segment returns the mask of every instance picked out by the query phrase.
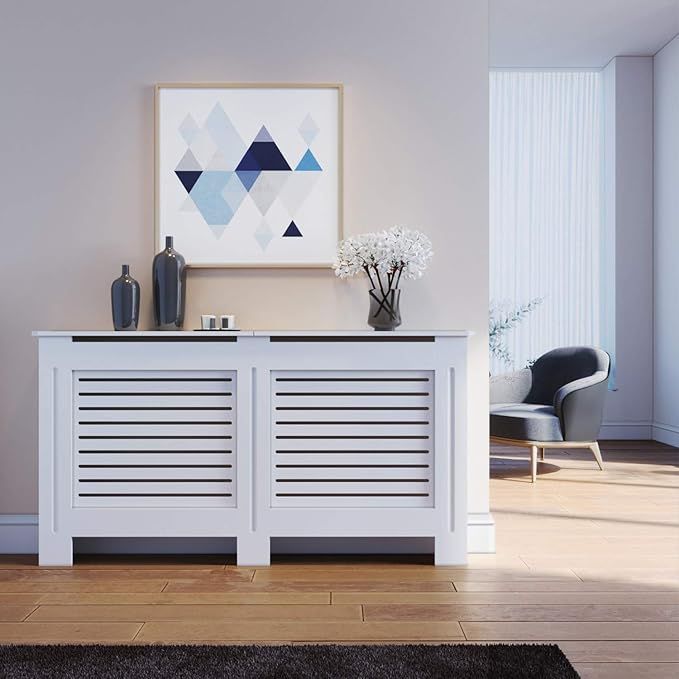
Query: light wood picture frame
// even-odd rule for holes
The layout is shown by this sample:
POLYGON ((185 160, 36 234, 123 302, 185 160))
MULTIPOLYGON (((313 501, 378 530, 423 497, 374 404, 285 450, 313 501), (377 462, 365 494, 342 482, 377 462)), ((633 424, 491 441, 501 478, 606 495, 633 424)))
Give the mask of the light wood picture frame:
POLYGON ((155 88, 155 251, 163 249, 166 236, 174 236, 174 247, 183 254, 189 267, 216 268, 326 268, 332 266, 338 241, 343 237, 343 87, 342 83, 158 83, 155 88))

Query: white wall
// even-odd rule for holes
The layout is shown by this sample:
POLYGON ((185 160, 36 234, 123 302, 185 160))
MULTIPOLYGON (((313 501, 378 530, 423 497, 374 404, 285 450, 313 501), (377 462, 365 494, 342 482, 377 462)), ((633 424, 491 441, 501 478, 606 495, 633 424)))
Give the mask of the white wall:
MULTIPOLYGON (((487 320, 488 278, 488 17, 486 0, 345 0, 331 3, 306 0, 227 2, 220 0, 117 0, 109 2, 24 0, 6 6, 0 26, 0 61, 3 71, 0 227, 3 237, 2 295, 2 379, 0 383, 0 514, 29 514, 37 512, 36 347, 29 331, 38 328, 110 328, 109 286, 125 261, 141 284, 143 326, 150 326, 150 267, 153 249, 153 84, 164 81, 342 81, 345 85, 345 232, 351 234, 401 223, 420 227, 431 235, 436 253, 430 273, 403 289, 404 328, 470 328, 476 333, 471 346, 471 389, 470 512, 483 524, 488 511, 487 320)), ((230 309, 245 328, 364 328, 368 294, 364 282, 337 281, 330 270, 195 270, 188 279, 187 327, 195 327, 201 312, 230 309)))
POLYGON ((615 327, 616 391, 609 391, 600 438, 646 439, 651 437, 653 406, 653 57, 616 57, 603 71, 604 83, 606 137, 606 174, 604 203, 607 217, 615 233, 615 327))
POLYGON ((653 438, 679 447, 679 35, 654 57, 655 144, 654 288, 654 387, 653 438))

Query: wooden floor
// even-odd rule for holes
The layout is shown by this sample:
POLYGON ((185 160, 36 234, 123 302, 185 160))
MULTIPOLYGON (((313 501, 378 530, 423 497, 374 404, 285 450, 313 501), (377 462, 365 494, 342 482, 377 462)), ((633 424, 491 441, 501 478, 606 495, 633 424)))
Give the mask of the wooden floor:
POLYGON ((237 568, 219 559, 81 559, 73 569, 37 569, 34 557, 5 557, 0 564, 0 642, 212 643, 395 642, 557 642, 584 678, 679 677, 679 450, 646 441, 602 444, 607 471, 601 473, 586 451, 554 451, 541 466, 537 484, 530 484, 527 456, 520 451, 496 446, 493 450, 491 480, 492 509, 497 523, 497 555, 473 555, 467 568, 432 567, 425 558, 373 559, 296 559, 259 569, 237 568))

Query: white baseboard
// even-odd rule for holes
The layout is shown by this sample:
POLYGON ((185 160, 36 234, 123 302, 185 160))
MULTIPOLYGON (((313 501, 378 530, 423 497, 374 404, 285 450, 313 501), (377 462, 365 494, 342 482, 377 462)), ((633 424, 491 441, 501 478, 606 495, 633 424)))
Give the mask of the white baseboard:
MULTIPOLYGON (((433 554, 433 538, 273 538, 272 543, 272 554, 433 554)), ((235 539, 205 538, 158 538, 151 540, 144 538, 78 538, 76 548, 79 553, 97 554, 235 554, 235 539)), ((36 554, 38 550, 38 515, 0 515, 0 554, 36 554)), ((470 514, 469 519, 469 553, 494 553, 495 537, 495 526, 491 514, 470 514)))
POLYGON ((662 423, 654 422, 652 428, 652 436, 653 440, 679 448, 679 426, 662 423))
POLYGON ((468 553, 495 553, 495 523, 491 513, 470 513, 468 516, 468 553))
POLYGON ((604 440, 650 440, 652 437, 652 426, 651 422, 645 421, 629 421, 625 422, 603 422, 600 429, 599 439, 604 440))
POLYGON ((0 554, 30 554, 37 553, 38 549, 38 515, 16 515, 0 515, 0 554))

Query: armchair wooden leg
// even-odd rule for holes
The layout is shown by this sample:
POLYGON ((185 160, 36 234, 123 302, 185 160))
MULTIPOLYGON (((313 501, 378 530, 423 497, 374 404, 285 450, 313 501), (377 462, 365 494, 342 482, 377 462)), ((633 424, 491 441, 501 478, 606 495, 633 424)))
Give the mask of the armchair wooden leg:
POLYGON ((537 471, 537 467, 538 447, 532 444, 531 449, 531 479, 532 483, 536 483, 537 471))
POLYGON ((605 470, 604 469, 603 462, 598 442, 594 441, 589 447, 593 454, 601 471, 605 470))

